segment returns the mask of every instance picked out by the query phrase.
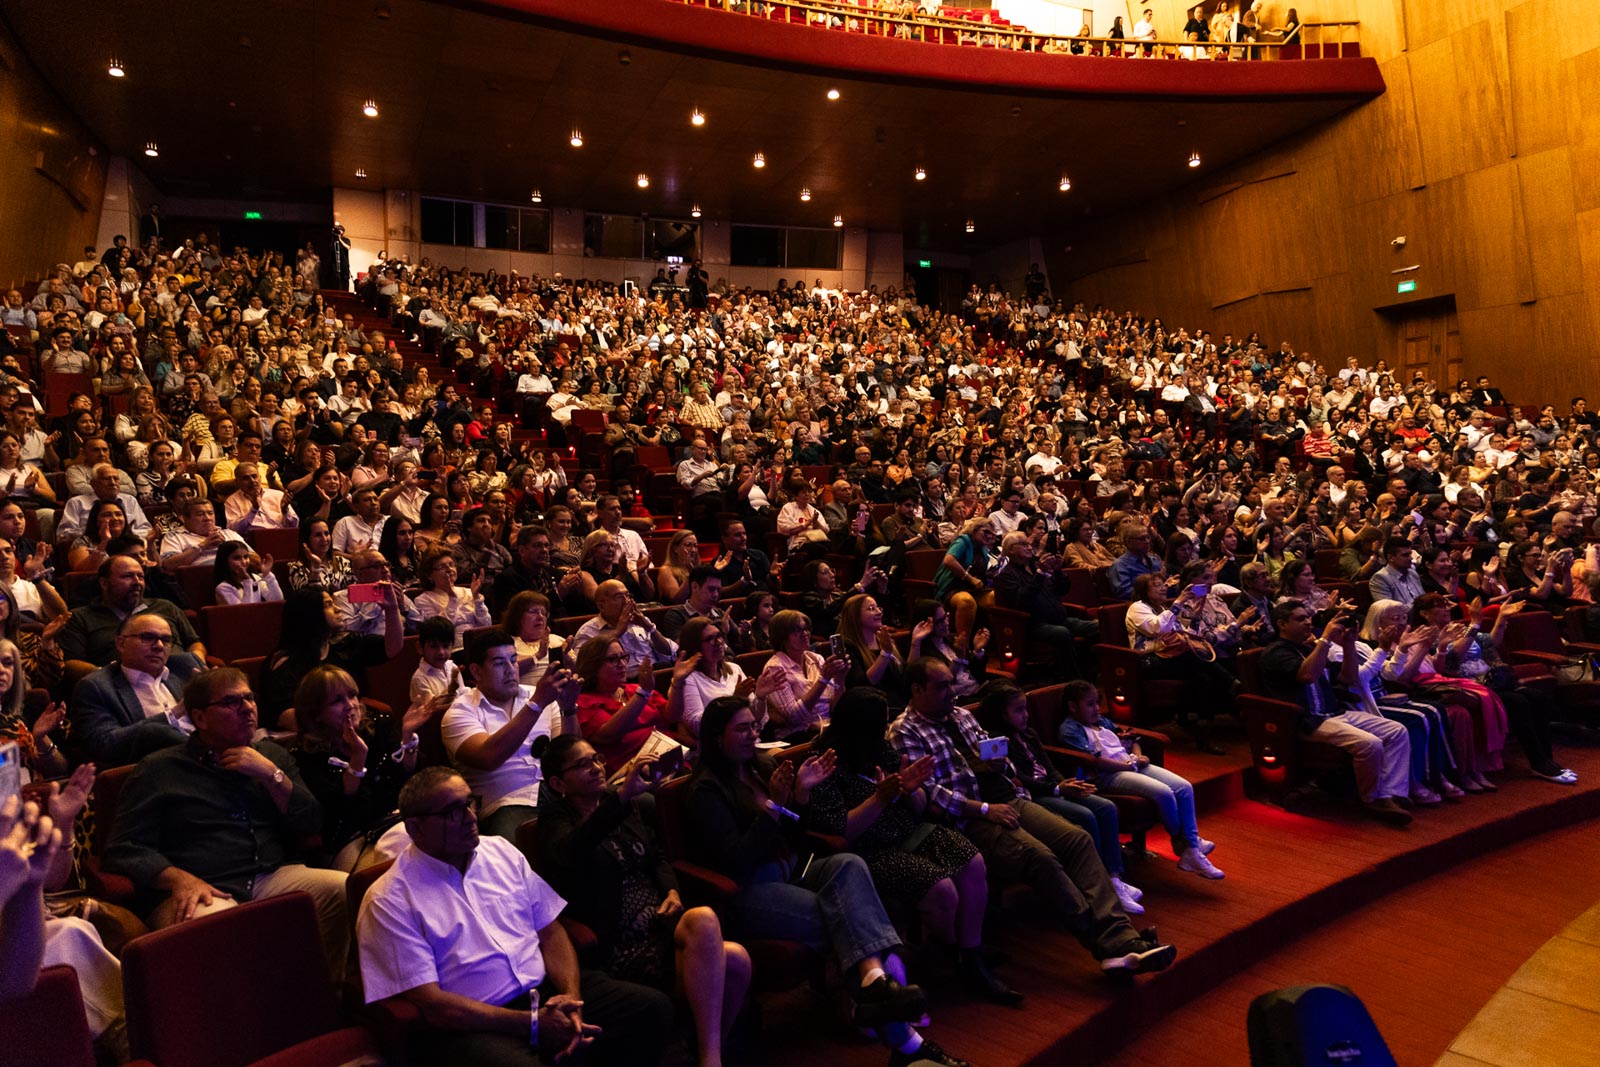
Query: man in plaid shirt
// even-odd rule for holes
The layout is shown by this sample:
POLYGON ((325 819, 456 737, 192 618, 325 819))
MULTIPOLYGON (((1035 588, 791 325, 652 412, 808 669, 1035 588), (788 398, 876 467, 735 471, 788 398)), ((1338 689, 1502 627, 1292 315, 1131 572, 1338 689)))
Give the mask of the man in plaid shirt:
POLYGON ((942 661, 923 657, 906 668, 911 697, 905 712, 890 726, 890 740, 899 754, 909 762, 931 756, 935 766, 927 784, 929 813, 939 812, 975 843, 991 869, 1005 879, 1027 882, 1052 904, 1074 935, 1099 959, 1105 972, 1131 974, 1165 969, 1177 956, 1174 946, 1157 944, 1153 929, 1142 934, 1130 925, 1089 834, 1029 799, 1005 758, 986 764, 977 759, 978 742, 986 736, 970 713, 954 705, 952 672, 942 661), (977 775, 979 770, 1003 773, 1005 784, 995 777, 986 801, 977 775))

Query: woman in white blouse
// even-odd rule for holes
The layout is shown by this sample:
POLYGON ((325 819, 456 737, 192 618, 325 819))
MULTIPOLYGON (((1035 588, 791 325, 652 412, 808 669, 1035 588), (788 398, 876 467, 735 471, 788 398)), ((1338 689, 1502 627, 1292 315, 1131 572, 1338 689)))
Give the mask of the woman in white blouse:
POLYGON ((240 541, 225 541, 218 549, 214 563, 215 597, 219 604, 232 605, 282 601, 284 596, 277 579, 272 570, 273 560, 270 555, 256 556, 247 543, 240 541))
POLYGON ((756 680, 747 677, 740 666, 728 658, 725 624, 697 615, 685 624, 678 638, 680 662, 698 658, 693 668, 669 693, 669 703, 679 705, 682 725, 698 738, 700 721, 706 706, 716 698, 730 696, 746 697, 756 689, 756 680))
POLYGON ((544 595, 530 590, 524 590, 514 595, 507 605, 500 626, 513 637, 518 658, 519 678, 522 685, 537 686, 552 665, 559 667, 564 658, 565 638, 550 631, 550 602, 544 595))
POLYGON ((455 586, 457 570, 455 560, 448 547, 432 550, 424 559, 421 578, 426 588, 414 601, 422 618, 436 615, 448 618, 456 629, 455 649, 463 647, 464 633, 469 629, 492 625, 492 620, 480 589, 483 577, 482 571, 475 575, 469 587, 455 586))
POLYGON ((841 691, 850 664, 842 657, 834 656, 827 659, 810 650, 811 622, 802 612, 785 610, 774 615, 768 628, 774 652, 758 680, 753 708, 759 716, 763 711, 774 728, 774 736, 782 738, 820 727, 826 723, 831 702, 841 691))

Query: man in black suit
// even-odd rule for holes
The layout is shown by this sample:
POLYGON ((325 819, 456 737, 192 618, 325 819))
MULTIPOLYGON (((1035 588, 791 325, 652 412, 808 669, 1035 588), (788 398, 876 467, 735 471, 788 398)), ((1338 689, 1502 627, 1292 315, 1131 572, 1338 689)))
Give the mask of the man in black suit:
POLYGON ((117 661, 82 678, 71 694, 68 710, 72 723, 72 741, 85 758, 101 769, 133 763, 152 751, 183 743, 194 729, 183 709, 183 689, 188 680, 201 670, 200 663, 185 651, 170 652, 174 633, 166 618, 153 612, 136 612, 123 621, 116 636, 117 661))
POLYGON ((1505 405, 1507 402, 1500 389, 1490 386, 1490 378, 1485 375, 1478 377, 1476 387, 1472 392, 1473 402, 1479 406, 1485 407, 1491 405, 1505 405))

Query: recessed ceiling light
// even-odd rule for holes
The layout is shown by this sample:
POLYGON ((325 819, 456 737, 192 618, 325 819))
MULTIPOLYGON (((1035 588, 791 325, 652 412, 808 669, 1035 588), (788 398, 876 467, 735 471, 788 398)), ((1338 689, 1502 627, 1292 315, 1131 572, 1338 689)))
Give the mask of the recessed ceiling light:
POLYGON ((691 217, 697 219, 702 216, 702 212, 701 208, 697 203, 691 207, 691 217))
POLYGON ((156 158, 159 154, 157 143, 152 141, 147 143, 144 149, 144 153, 147 157, 156 158))
POLYGON ((647 174, 641 173, 636 178, 636 185, 641 189, 649 188, 650 180, 647 174))
POLYGON ((833 226, 837 228, 844 226, 843 220, 841 215, 835 215, 833 222, 833 226))
POLYGON ((542 192, 536 188, 532 191, 530 199, 532 203, 539 204, 537 203, 542 203, 542 192))
POLYGON ((826 95, 828 100, 833 101, 839 100, 841 95, 840 91, 836 88, 830 88, 826 95))
POLYGON ((803 187, 800 193, 800 200, 803 202, 809 202, 811 199, 811 193, 808 187, 803 187))
POLYGON ((914 179, 919 182, 925 180, 927 176, 927 173, 924 167, 919 166, 915 168, 914 175, 914 179))
POLYGON ((1059 190, 1062 192, 1066 192, 1070 191, 1072 184, 1070 178, 1064 174, 1061 178, 1059 184, 1059 190))
POLYGON ((965 225, 965 229, 967 233, 971 233, 975 232, 975 224, 973 219, 967 219, 965 225))
POLYGON ((698 127, 704 125, 706 120, 704 114, 696 107, 691 113, 690 121, 692 125, 698 127))
POLYGON ((573 148, 582 148, 584 141, 580 129, 574 128, 570 135, 569 142, 573 148))
POLYGON ((1201 158, 1199 152, 1192 152, 1188 160, 1188 166, 1191 168, 1198 168, 1201 164, 1201 158))
POLYGON ((125 76, 125 71, 121 62, 114 57, 109 59, 107 71, 108 75, 114 78, 121 78, 125 76))
POLYGON ((757 169, 763 169, 766 165, 766 161, 763 153, 758 152, 754 155, 753 162, 753 166, 757 169))
POLYGON ((365 180, 368 175, 364 168, 357 168, 355 175, 356 179, 361 180, 365 180))
POLYGON ((367 118, 374 118, 378 117, 379 111, 375 100, 368 99, 363 105, 362 112, 367 118))

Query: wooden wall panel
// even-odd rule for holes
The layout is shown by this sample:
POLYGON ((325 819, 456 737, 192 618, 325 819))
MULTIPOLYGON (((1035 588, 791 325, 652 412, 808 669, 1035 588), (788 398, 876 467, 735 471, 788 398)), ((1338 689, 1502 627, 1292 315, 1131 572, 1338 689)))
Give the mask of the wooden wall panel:
POLYGON ((1571 94, 1568 105, 1562 109, 1565 117, 1576 210, 1582 212, 1600 207, 1600 47, 1565 61, 1570 73, 1567 82, 1571 94))
POLYGON ((1453 53, 1454 39, 1447 37, 1409 52, 1411 81, 1422 160, 1424 181, 1431 186, 1463 173, 1463 145, 1466 138, 1461 111, 1461 94, 1457 85, 1457 71, 1453 53))
POLYGON ((1576 211, 1567 149, 1561 148, 1521 158, 1516 163, 1534 295, 1540 299, 1581 291, 1583 275, 1573 267, 1579 262, 1577 232, 1574 222, 1576 211))
POLYGON ((1504 0, 1402 0, 1409 48, 1414 51, 1448 37, 1473 23, 1501 17, 1504 0))
MULTIPOLYGON (((1525 358, 1505 360, 1508 365, 1515 365, 1520 384, 1516 396, 1555 397, 1557 402, 1575 395, 1593 396, 1600 381, 1600 351, 1595 346, 1587 301, 1581 292, 1539 300, 1534 306, 1534 331, 1531 348, 1524 353, 1525 358)), ((1508 370, 1503 372, 1508 381, 1514 380, 1508 370)))
POLYGON ((1550 106, 1551 102, 1569 100, 1570 65, 1552 59, 1552 49, 1571 23, 1585 21, 1570 19, 1570 8, 1550 0, 1531 0, 1505 13, 1508 52, 1511 107, 1515 120, 1515 151, 1519 156, 1540 152, 1564 143, 1566 139, 1566 108, 1550 106))
MULTIPOLYGON (((1463 138, 1458 162, 1463 172, 1495 166, 1512 156, 1512 148, 1507 120, 1507 73, 1503 23, 1499 20, 1484 19, 1470 24, 1451 36, 1452 56, 1455 67, 1455 86, 1458 96, 1455 111, 1463 138)), ((1419 118, 1425 121, 1434 117, 1419 111, 1419 118)))
POLYGON ((1453 217, 1459 234, 1464 238, 1457 289, 1458 307, 1483 307, 1532 299, 1532 276, 1514 164, 1507 164, 1470 173, 1461 178, 1464 210, 1453 217))
MULTIPOLYGON (((1581 276, 1583 293, 1586 301, 1589 321, 1593 330, 1600 330, 1600 209, 1577 213, 1574 228, 1578 249, 1577 268, 1581 276)), ((1600 356, 1600 346, 1595 345, 1592 336, 1587 349, 1600 356)))
POLYGON ((1425 183, 1422 145, 1413 98, 1411 61, 1403 56, 1383 65, 1382 72, 1387 92, 1336 124, 1324 137, 1340 146, 1336 155, 1341 198, 1347 202, 1369 201, 1425 183))

